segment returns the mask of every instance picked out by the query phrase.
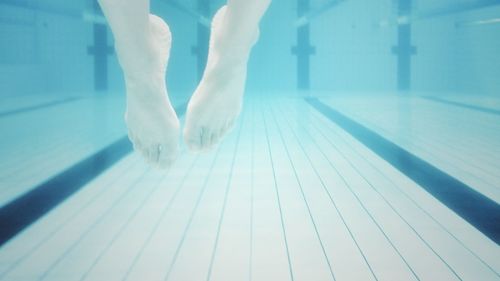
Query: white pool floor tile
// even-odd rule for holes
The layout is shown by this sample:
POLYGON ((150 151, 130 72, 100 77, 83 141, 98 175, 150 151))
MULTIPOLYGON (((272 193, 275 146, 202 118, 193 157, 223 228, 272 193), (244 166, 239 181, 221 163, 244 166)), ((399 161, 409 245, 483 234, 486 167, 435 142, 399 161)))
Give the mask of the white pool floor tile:
POLYGON ((412 153, 438 167, 445 172, 474 188, 498 203, 500 199, 500 115, 496 115, 436 102, 418 97, 378 97, 363 96, 352 98, 325 98, 324 102, 363 125, 376 132, 412 153))
MULTIPOLYGON (((0 185, 0 206, 5 204, 54 176, 120 138, 124 136, 126 132, 123 120, 124 103, 122 97, 88 97, 46 107, 42 106, 46 103, 41 100, 37 100, 37 104, 31 104, 27 108, 36 107, 38 103, 42 108, 7 116, 0 118, 0 126, 2 133, 2 137, 0 149, 0 185)), ((15 109, 26 105, 23 99, 14 99, 8 103, 15 109)), ((49 98, 49 103, 57 100, 49 98)), ((62 98, 63 102, 68 98, 62 98)))
MULTIPOLYGON (((237 127, 214 152, 193 155, 185 150, 172 168, 166 171, 151 170, 135 153, 126 157, 3 246, 0 250, 0 280, 7 280, 252 280, 264 281, 299 280, 307 281, 340 280, 500 280, 500 250, 498 246, 404 175, 300 99, 270 98, 248 99, 237 127)), ((368 124, 380 134, 404 145, 406 139, 423 132, 417 130, 396 136, 388 124, 390 101, 370 118, 352 102, 337 99, 322 99, 362 123, 368 124)), ((441 144, 432 141, 439 137, 427 132, 409 148, 428 146, 435 158, 425 158, 445 170, 447 161, 434 161, 448 156, 444 153, 436 154, 441 144)), ((490 129, 475 128, 476 132, 487 134, 479 140, 490 145, 482 147, 494 149, 499 142, 489 139, 490 129)), ((427 113, 436 109, 424 101, 412 101, 412 106, 427 113)), ((447 120, 448 108, 439 108, 444 116, 428 116, 421 119, 447 120)), ((485 158, 484 165, 496 160, 485 154, 477 154, 485 158)), ((464 143, 454 145, 449 149, 467 150, 464 143)), ((478 187, 478 191, 488 193, 487 187, 478 187)), ((469 170, 469 166, 462 163, 460 169, 469 170)), ((488 167, 493 173, 496 167, 488 167)))

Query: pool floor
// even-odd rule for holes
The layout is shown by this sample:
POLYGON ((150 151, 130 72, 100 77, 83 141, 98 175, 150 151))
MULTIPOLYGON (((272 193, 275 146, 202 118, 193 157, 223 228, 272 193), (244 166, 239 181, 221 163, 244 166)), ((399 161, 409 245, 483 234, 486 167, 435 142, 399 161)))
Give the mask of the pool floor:
MULTIPOLYGON (((229 136, 212 152, 200 154, 189 153, 185 148, 178 160, 169 170, 162 171, 149 168, 136 153, 129 153, 5 244, 0 249, 0 280, 274 280, 298 280, 311 281, 334 280, 500 280, 500 248, 495 241, 392 163, 315 108, 303 98, 269 97, 255 95, 248 98, 238 124, 229 136)), ((445 102, 420 96, 389 96, 379 97, 318 95, 316 99, 414 156, 425 161, 448 176, 481 195, 497 209, 500 198, 500 116, 494 112, 500 108, 500 103, 484 103, 484 99, 462 100, 458 97, 446 97, 445 102)), ((1 198, 4 204, 123 136, 125 131, 121 115, 123 105, 121 100, 84 98, 48 107, 2 117, 0 123, 7 128, 15 117, 17 123, 37 120, 37 114, 54 115, 51 130, 44 132, 42 124, 32 130, 11 132, 12 136, 35 134, 44 145, 23 150, 30 142, 11 143, 2 164, 5 170, 0 176, 3 192, 1 198), (91 125, 81 122, 69 129, 74 135, 58 131, 57 126, 67 126, 71 120, 60 120, 60 114, 79 110, 96 119, 91 125)), ((486 219, 499 219, 499 213, 481 215, 486 219)), ((492 221, 493 236, 500 221, 492 221)))

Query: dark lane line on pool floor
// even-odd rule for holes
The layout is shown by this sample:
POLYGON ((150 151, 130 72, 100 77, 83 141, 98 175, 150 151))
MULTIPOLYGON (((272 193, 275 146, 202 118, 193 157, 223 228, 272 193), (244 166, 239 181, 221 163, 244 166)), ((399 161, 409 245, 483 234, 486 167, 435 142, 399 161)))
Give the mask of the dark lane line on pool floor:
POLYGON ((424 189, 435 198, 484 234, 498 245, 500 242, 500 205, 491 199, 436 167, 360 124, 325 104, 316 98, 305 98, 306 102, 331 121, 335 123, 371 150, 424 189))
POLYGON ((71 97, 65 99, 53 101, 36 105, 29 106, 16 109, 7 111, 0 112, 0 118, 6 117, 14 115, 28 112, 55 106, 65 104, 71 102, 77 101, 83 99, 80 97, 71 97))
MULTIPOLYGON (((106 147, 68 168, 62 172, 54 176, 15 199, 0 208, 0 247, 53 209, 82 188, 88 183, 104 172, 134 150, 126 135, 106 147)), ((184 115, 187 104, 183 103, 175 108, 179 117, 184 115)))
POLYGON ((438 97, 424 96, 420 98, 435 102, 454 106, 468 109, 485 113, 497 115, 500 115, 500 110, 473 105, 452 101, 438 97))

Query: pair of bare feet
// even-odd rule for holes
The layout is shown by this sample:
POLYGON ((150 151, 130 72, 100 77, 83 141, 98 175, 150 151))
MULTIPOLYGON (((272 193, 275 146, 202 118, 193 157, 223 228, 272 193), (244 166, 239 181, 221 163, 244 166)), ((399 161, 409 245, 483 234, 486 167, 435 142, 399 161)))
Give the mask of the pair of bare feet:
MULTIPOLYGON (((180 124, 178 118, 169 100, 165 82, 165 73, 168 62, 171 42, 171 35, 168 25, 159 17, 150 14, 150 36, 147 45, 150 53, 138 69, 138 64, 132 65, 132 59, 127 58, 127 46, 116 45, 117 53, 125 75, 127 96, 127 107, 125 118, 127 124, 129 137, 133 144, 135 150, 141 153, 148 163, 154 166, 164 168, 169 167, 179 155, 180 124)), ((245 50, 237 53, 227 50, 232 46, 225 46, 222 22, 227 7, 223 7, 216 14, 212 22, 210 44, 207 65, 201 81, 188 103, 183 134, 184 140, 190 150, 195 151, 206 151, 212 149, 232 128, 241 110, 244 89, 248 56, 251 48, 258 36, 257 29, 254 40, 239 50, 245 50)))

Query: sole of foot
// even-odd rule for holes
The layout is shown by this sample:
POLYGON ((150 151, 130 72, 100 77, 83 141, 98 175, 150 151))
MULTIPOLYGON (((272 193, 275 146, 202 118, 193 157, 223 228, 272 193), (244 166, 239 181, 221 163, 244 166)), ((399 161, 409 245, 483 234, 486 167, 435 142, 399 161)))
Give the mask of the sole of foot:
POLYGON ((117 46, 117 53, 124 69, 127 93, 127 109, 125 115, 129 138, 133 144, 135 150, 141 154, 148 164, 160 168, 167 168, 172 165, 179 153, 179 140, 180 128, 178 118, 169 100, 166 87, 165 75, 169 57, 171 42, 171 35, 168 25, 160 18, 154 15, 150 15, 150 41, 145 44, 148 49, 144 51, 146 59, 137 61, 135 53, 127 53, 126 46, 117 46))
POLYGON ((241 59, 238 58, 230 63, 220 63, 220 57, 228 53, 223 50, 215 50, 214 45, 221 45, 215 40, 224 40, 224 34, 220 34, 222 24, 226 10, 226 6, 223 6, 215 15, 212 22, 210 42, 207 64, 204 74, 200 83, 189 102, 186 114, 186 122, 183 133, 185 142, 191 151, 207 151, 213 149, 231 130, 234 126, 235 122, 241 111, 247 71, 247 66, 248 54, 243 54, 241 59))

